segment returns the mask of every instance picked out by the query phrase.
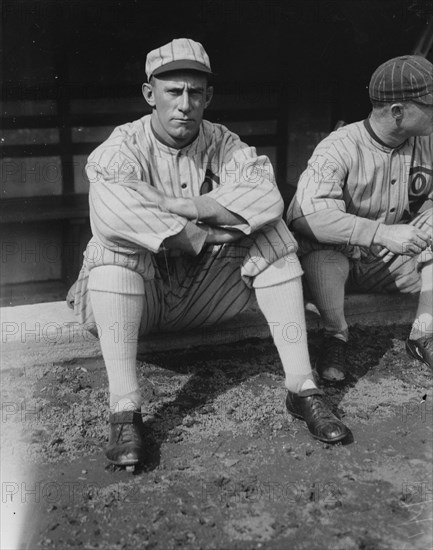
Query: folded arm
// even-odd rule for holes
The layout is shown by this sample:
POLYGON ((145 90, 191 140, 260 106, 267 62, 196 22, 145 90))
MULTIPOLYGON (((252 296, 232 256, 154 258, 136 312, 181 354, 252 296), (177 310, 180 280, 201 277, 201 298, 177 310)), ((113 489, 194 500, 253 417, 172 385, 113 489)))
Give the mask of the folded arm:
POLYGON ((299 182, 297 192, 289 208, 288 215, 288 222, 295 229, 309 238, 320 242, 334 244, 348 244, 369 247, 372 243, 380 222, 361 217, 347 212, 343 194, 344 185, 349 167, 342 162, 336 162, 335 156, 326 154, 314 155, 310 161, 299 182))
POLYGON ((143 180, 139 164, 130 151, 116 150, 114 154, 107 148, 98 148, 89 158, 86 170, 90 183, 89 202, 92 231, 107 248, 133 252, 144 248, 157 253, 161 247, 180 250, 193 255, 198 254, 205 244, 217 244, 234 241, 242 236, 242 231, 213 227, 209 223, 231 226, 243 221, 240 217, 234 215, 207 197, 197 197, 198 208, 201 214, 197 215, 197 206, 192 199, 180 199, 166 196, 143 180), (206 223, 195 224, 199 217, 206 223))

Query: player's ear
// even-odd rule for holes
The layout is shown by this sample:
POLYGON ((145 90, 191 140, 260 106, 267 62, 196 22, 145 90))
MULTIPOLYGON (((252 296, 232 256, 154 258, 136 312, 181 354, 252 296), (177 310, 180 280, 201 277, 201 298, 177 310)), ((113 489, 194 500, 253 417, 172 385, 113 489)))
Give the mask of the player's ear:
POLYGON ((148 83, 144 83, 142 86, 142 92, 143 96, 148 104, 153 108, 156 104, 155 102, 154 93, 152 85, 148 83))
POLYGON ((214 92, 213 86, 208 86, 206 90, 206 96, 205 107, 206 109, 209 105, 212 99, 213 95, 213 90, 214 92))
POLYGON ((394 103, 395 104, 392 104, 390 109, 391 111, 392 117, 398 121, 402 119, 403 117, 404 109, 404 105, 401 103, 394 103))

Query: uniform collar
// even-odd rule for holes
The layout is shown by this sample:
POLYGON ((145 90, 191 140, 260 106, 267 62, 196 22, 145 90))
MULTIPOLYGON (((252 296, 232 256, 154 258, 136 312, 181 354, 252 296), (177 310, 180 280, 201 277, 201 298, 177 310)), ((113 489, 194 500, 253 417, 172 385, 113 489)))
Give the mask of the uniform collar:
POLYGON ((371 139, 372 144, 376 147, 388 153, 394 151, 398 150, 403 147, 409 142, 406 139, 403 143, 396 147, 392 147, 388 145, 380 139, 374 131, 371 125, 370 120, 370 116, 362 122, 371 139))
POLYGON ((184 147, 179 149, 168 146, 159 140, 151 124, 151 115, 148 115, 146 120, 148 133, 157 150, 163 154, 163 155, 172 157, 185 155, 186 156, 194 155, 200 152, 205 148, 204 127, 203 120, 200 126, 198 135, 191 143, 184 147))

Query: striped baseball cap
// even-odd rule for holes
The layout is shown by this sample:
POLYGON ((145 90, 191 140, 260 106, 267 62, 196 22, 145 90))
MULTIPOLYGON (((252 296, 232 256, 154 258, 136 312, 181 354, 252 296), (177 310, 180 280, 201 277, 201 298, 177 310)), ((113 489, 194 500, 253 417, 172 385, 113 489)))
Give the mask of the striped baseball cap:
POLYGON ((193 70, 202 72, 212 74, 209 58, 201 43, 185 38, 180 38, 173 40, 167 44, 148 53, 146 60, 145 70, 149 81, 152 75, 157 75, 166 72, 177 70, 193 70))
POLYGON ((412 55, 407 55, 394 58, 387 61, 378 67, 372 75, 369 86, 369 93, 370 99, 380 102, 409 101, 414 101, 428 105, 433 105, 433 64, 422 56, 412 55))

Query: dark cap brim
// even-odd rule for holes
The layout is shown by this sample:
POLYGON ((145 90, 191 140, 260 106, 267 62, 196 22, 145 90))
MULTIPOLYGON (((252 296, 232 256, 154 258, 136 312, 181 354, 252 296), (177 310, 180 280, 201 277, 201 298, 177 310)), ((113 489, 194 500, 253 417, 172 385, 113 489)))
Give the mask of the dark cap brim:
POLYGON ((370 94, 369 96, 371 100, 375 101, 379 103, 394 103, 402 101, 404 102, 409 101, 426 105, 433 105, 433 93, 428 93, 428 94, 421 96, 410 97, 406 96, 398 97, 387 98, 385 99, 381 98, 377 98, 370 94))
POLYGON ((177 60, 165 64, 161 66, 154 70, 151 76, 153 76, 164 73, 179 70, 192 70, 197 71, 208 74, 213 74, 209 67, 199 62, 191 60, 177 60))

